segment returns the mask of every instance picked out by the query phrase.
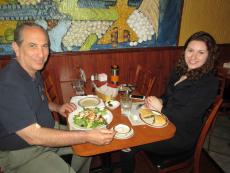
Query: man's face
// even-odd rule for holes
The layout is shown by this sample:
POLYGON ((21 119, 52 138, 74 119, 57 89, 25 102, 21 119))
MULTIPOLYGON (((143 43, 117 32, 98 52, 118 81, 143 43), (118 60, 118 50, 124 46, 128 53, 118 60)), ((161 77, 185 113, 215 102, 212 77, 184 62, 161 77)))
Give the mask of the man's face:
POLYGON ((47 60, 49 52, 49 48, 48 39, 42 29, 38 27, 32 26, 34 27, 25 27, 22 32, 22 41, 21 45, 18 45, 14 42, 12 45, 13 49, 16 53, 16 57, 21 66, 32 76, 39 70, 41 70, 44 66, 44 65, 47 60))

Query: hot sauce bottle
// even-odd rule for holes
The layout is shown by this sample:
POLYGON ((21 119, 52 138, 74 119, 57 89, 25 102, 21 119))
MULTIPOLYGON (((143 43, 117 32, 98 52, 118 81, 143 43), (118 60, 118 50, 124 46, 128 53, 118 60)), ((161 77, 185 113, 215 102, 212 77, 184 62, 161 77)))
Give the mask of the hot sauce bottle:
POLYGON ((118 84, 119 78, 119 66, 117 65, 112 65, 111 68, 111 82, 116 85, 118 84))

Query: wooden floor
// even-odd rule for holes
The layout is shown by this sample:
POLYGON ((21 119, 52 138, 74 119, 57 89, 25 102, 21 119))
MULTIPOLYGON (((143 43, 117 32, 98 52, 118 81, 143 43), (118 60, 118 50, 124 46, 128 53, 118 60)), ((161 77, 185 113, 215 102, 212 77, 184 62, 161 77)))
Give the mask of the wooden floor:
MULTIPOLYGON (((200 173, 224 173, 218 165, 210 158, 208 154, 204 151, 202 154, 201 159, 201 164, 200 173)), ((152 166, 152 165, 147 164, 141 156, 137 155, 136 160, 136 166, 135 173, 155 173, 156 171, 152 166)), ((94 168, 100 166, 100 157, 97 156, 93 158, 91 167, 94 168)), ((119 162, 119 152, 117 152, 112 154, 112 162, 119 162)), ((115 168, 113 171, 113 173, 121 173, 121 172, 120 168, 115 168)), ((177 173, 187 173, 190 171, 188 170, 185 170, 176 172, 177 173)), ((102 172, 104 171, 94 171, 96 170, 93 171, 94 173, 99 172, 97 173, 102 172)))

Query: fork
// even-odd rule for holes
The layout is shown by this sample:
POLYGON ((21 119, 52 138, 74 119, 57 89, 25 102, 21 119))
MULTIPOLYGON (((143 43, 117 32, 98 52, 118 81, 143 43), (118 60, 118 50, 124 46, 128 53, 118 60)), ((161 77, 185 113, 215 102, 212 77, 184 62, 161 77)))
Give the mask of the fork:
POLYGON ((140 103, 136 106, 136 110, 137 110, 143 106, 144 104, 145 103, 140 103))

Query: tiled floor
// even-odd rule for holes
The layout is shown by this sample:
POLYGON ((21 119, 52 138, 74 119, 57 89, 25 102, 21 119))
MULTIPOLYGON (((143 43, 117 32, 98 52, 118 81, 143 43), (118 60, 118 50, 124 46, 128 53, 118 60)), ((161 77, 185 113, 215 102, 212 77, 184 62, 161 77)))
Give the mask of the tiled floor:
POLYGON ((204 148, 208 151, 209 154, 224 171, 226 173, 230 173, 230 115, 227 115, 223 116, 217 116, 217 118, 212 131, 210 134, 210 138, 207 138, 204 148), (208 148, 208 142, 210 142, 209 149, 208 148))

